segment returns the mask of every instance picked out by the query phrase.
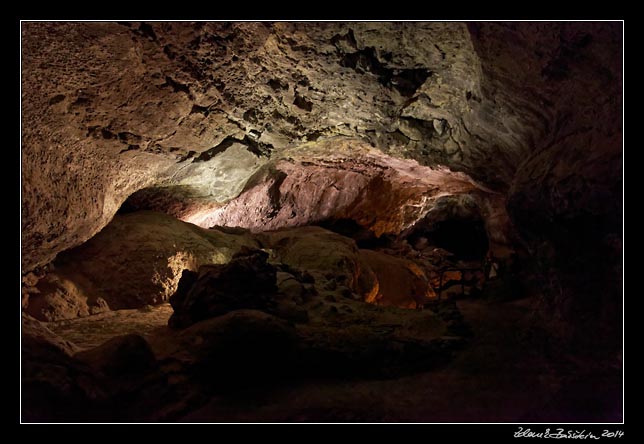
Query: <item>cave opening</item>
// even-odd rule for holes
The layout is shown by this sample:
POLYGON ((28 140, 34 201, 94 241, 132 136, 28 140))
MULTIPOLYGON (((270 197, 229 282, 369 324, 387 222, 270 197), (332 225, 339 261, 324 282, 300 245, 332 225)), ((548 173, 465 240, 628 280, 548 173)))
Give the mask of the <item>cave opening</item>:
POLYGON ((430 227, 415 230, 413 234, 408 237, 411 244, 416 246, 421 247, 428 243, 443 249, 453 254, 456 259, 468 261, 482 261, 485 257, 489 249, 489 245, 484 222, 479 219, 449 219, 436 222, 430 227))
POLYGON ((395 236, 384 234, 380 236, 376 236, 374 232, 364 227, 354 220, 347 218, 328 220, 319 222, 319 226, 354 240, 359 248, 368 249, 387 248, 392 247, 395 242, 395 236))
POLYGON ((22 32, 23 70, 22 243, 21 260, 23 421, 30 422, 272 422, 562 422, 623 420, 622 318, 623 296, 620 109, 620 29, 611 23, 409 23, 27 22, 22 32))

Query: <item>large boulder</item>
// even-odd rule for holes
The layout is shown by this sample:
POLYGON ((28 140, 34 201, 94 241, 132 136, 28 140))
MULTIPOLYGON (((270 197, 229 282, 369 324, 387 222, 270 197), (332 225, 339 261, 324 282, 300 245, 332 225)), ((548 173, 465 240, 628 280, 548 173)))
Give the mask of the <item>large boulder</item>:
POLYGON ((159 371, 160 369, 154 353, 148 343, 142 336, 135 334, 129 334, 115 337, 97 347, 77 353, 74 357, 87 364, 96 374, 101 376, 105 382, 106 390, 112 395, 134 394, 148 384, 160 382, 163 386, 164 379, 159 371))
POLYGON ((21 419, 25 422, 91 421, 96 418, 97 408, 106 398, 106 392, 102 389, 100 381, 89 366, 70 356, 57 345, 50 342, 42 336, 33 336, 29 334, 23 334, 21 345, 21 377, 22 388, 21 397, 22 411, 21 419))
POLYGON ((25 308, 26 313, 41 321, 55 321, 63 319, 68 319, 96 314, 110 309, 102 298, 92 298, 73 280, 53 272, 44 276, 33 289, 25 308))
POLYGON ((278 230, 271 232, 259 233, 257 237, 266 250, 270 252, 270 260, 275 263, 285 264, 290 267, 297 270, 305 270, 315 277, 317 283, 329 277, 339 281, 351 288, 355 288, 360 271, 358 248, 353 240, 322 228, 313 226, 302 227, 278 230))
POLYGON ((60 254, 54 263, 51 271, 38 281, 29 297, 26 312, 40 320, 51 321, 89 315, 112 309, 138 308, 166 301, 175 291, 183 270, 197 270, 201 264, 226 264, 243 246, 258 247, 257 243, 249 235, 225 233, 217 230, 205 230, 161 213, 145 211, 119 214, 97 235, 81 246, 60 254))
POLYGON ((234 310, 242 309, 269 310, 275 306, 275 299, 278 289, 276 282, 276 268, 267 262, 269 255, 265 251, 254 249, 244 249, 231 258, 231 262, 225 265, 207 265, 200 268, 197 276, 190 272, 184 273, 177 292, 169 299, 174 311, 169 321, 170 326, 176 328, 183 328, 202 320, 222 315, 234 310))
POLYGON ((360 290, 366 301, 371 303, 408 308, 414 308, 421 307, 431 299, 436 296, 425 273, 418 264, 407 259, 395 257, 380 252, 369 250, 360 250, 360 257, 363 263, 371 270, 373 277, 371 281, 361 280, 363 286, 360 290))
POLYGON ((97 371, 109 377, 131 377, 134 375, 144 374, 156 368, 156 361, 155 356, 145 339, 139 335, 134 334, 115 337, 98 347, 76 353, 75 357, 85 362, 97 371))
POLYGON ((169 353, 172 357, 182 363, 183 367, 196 376, 198 381, 204 382, 208 385, 224 387, 230 382, 241 383, 245 386, 270 378, 278 377, 285 372, 292 371, 292 364, 295 357, 297 339, 295 329, 285 321, 274 316, 257 310, 236 310, 224 315, 201 321, 181 331, 178 336, 175 350, 169 353))
POLYGON ((76 344, 69 340, 62 337, 51 330, 43 323, 23 312, 22 314, 21 333, 23 335, 31 337, 37 340, 43 341, 56 348, 66 354, 70 356, 79 351, 80 349, 76 344))

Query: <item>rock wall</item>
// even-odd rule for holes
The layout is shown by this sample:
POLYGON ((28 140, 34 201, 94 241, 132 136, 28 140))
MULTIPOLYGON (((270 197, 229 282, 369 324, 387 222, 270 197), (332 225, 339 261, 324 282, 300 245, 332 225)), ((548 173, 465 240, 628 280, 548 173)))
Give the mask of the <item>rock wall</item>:
POLYGON ((197 270, 200 265, 226 263, 242 247, 258 247, 258 243, 248 236, 240 234, 228 234, 213 230, 204 230, 161 213, 141 211, 116 217, 97 235, 81 246, 62 253, 54 262, 51 270, 34 285, 25 308, 26 312, 39 320, 50 321, 97 314, 102 311, 143 307, 164 302, 174 293, 183 270, 197 270))
POLYGON ((509 185, 520 162, 533 151, 550 119, 528 93, 545 82, 535 83, 533 46, 543 43, 544 64, 560 50, 560 41, 532 39, 577 25, 543 24, 546 29, 526 36, 511 47, 513 59, 495 53, 507 47, 506 29, 489 23, 475 30, 460 23, 93 23, 26 22, 22 24, 23 180, 23 267, 27 270, 50 261, 58 252, 85 241, 106 224, 129 194, 146 187, 174 187, 180 198, 221 203, 230 198, 272 153, 307 142, 332 137, 359 137, 392 156, 417 159, 422 165, 443 165, 466 172, 478 181, 501 189, 509 185), (230 173, 231 160, 241 165, 230 173), (505 65, 516 60, 512 73, 505 65), (523 58, 513 57, 525 49, 523 58))
POLYGON ((216 209, 196 206, 193 213, 176 214, 184 220, 204 227, 217 226, 237 226, 259 231, 306 225, 326 220, 351 219, 379 236, 385 233, 396 234, 413 224, 425 214, 441 196, 471 192, 481 187, 465 174, 453 172, 446 168, 433 168, 421 166, 415 160, 402 160, 387 155, 358 140, 332 140, 303 145, 283 152, 282 157, 266 164, 249 182, 239 197, 216 209))
MULTIPOLYGON (((618 22, 388 23, 188 23, 23 22, 22 27, 22 265, 24 274, 50 262, 58 253, 87 241, 107 224, 128 196, 144 188, 144 199, 188 219, 254 226, 231 199, 242 192, 241 202, 256 206, 261 223, 296 225, 323 217, 331 206, 381 233, 404 227, 431 205, 431 198, 407 195, 414 186, 409 181, 397 188, 389 175, 336 167, 330 177, 349 190, 337 194, 323 171, 344 146, 358 140, 392 159, 413 160, 434 171, 461 173, 508 208, 507 217, 525 241, 526 255, 549 288, 543 307, 552 306, 563 325, 574 321, 574 307, 580 304, 595 314, 585 321, 590 326, 606 315, 617 326, 621 286, 622 118, 622 24, 618 22), (358 189, 393 197, 378 211, 371 201, 357 206, 358 189), (311 189, 299 200, 287 190, 307 180, 311 189), (312 166, 303 164, 317 145, 325 149, 312 166), (306 214, 312 204, 320 204, 320 214, 306 214), (603 281, 589 286, 589 273, 603 281), (409 204, 400 211, 390 211, 402 202, 409 204), (263 187, 269 192, 251 196, 263 187)), ((506 219, 505 213, 494 210, 490 220, 506 219)))

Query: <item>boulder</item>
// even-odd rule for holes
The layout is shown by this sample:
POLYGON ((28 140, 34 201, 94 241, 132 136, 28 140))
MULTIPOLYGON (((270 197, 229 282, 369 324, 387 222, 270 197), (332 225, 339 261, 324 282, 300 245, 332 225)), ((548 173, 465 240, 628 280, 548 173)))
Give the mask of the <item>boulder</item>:
POLYGON ((275 377, 292 370, 292 363, 295 357, 297 337, 295 329, 285 321, 274 316, 257 310, 236 310, 227 314, 198 322, 180 332, 176 352, 172 355, 178 359, 197 376, 197 380, 204 381, 209 385, 225 385, 232 382, 242 383, 246 386, 269 377, 275 377))
POLYGON ((371 271, 370 275, 366 272, 362 273, 366 277, 360 280, 363 286, 360 290, 366 301, 377 304, 407 308, 414 308, 422 306, 435 296, 434 292, 425 273, 416 263, 409 260, 395 257, 372 250, 360 250, 360 256, 365 268, 368 267, 371 271))
POLYGON ((51 343, 44 338, 23 333, 21 345, 22 349, 21 360, 22 383, 21 400, 22 410, 20 419, 24 422, 51 422, 90 421, 96 418, 97 408, 106 398, 106 394, 92 369, 87 365, 65 353, 59 346, 51 343))
POLYGON ((90 315, 90 309, 86 297, 81 289, 72 281, 60 276, 55 273, 49 273, 37 283, 37 287, 29 293, 29 297, 25 309, 26 313, 41 321, 53 321, 90 315))
POLYGON ((70 356, 80 350, 78 346, 72 342, 58 335, 52 331, 44 324, 23 312, 22 315, 21 334, 44 341, 66 354, 70 356))
POLYGON ((136 377, 147 374, 157 368, 157 362, 155 356, 146 340, 139 335, 135 334, 126 335, 115 337, 98 347, 77 353, 75 357, 86 363, 95 370, 110 378, 121 378, 126 379, 136 377))
POLYGON ((229 234, 214 230, 202 229, 164 214, 150 211, 140 211, 135 213, 119 214, 98 234, 83 245, 60 254, 54 263, 55 267, 36 284, 36 292, 29 295, 26 311, 35 318, 46 321, 58 320, 86 316, 108 310, 138 308, 164 302, 175 292, 183 270, 197 270, 200 265, 227 263, 242 246, 257 247, 257 243, 246 234, 229 234))
POLYGON ((174 311, 169 321, 169 326, 176 328, 183 328, 205 319, 222 315, 234 310, 243 309, 270 310, 274 308, 276 303, 275 299, 278 289, 276 283, 276 268, 267 262, 269 254, 263 251, 255 249, 244 249, 232 257, 231 263, 224 265, 207 265, 200 268, 196 281, 194 274, 188 273, 182 278, 186 281, 179 285, 179 290, 169 299, 174 311))
POLYGON ((322 228, 313 226, 308 226, 261 233, 257 235, 264 248, 271 252, 271 262, 284 264, 297 270, 304 270, 311 275, 331 275, 337 279, 344 279, 353 287, 356 281, 359 270, 357 246, 353 240, 322 228))

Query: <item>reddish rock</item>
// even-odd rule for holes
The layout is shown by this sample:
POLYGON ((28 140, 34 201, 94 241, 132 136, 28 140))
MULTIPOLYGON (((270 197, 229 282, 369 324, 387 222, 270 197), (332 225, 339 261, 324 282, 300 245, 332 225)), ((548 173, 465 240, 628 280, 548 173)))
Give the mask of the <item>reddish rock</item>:
POLYGON ((394 306, 406 308, 420 308, 432 298, 436 297, 423 270, 415 263, 405 259, 393 257, 382 253, 368 250, 360 250, 360 256, 364 264, 369 267, 374 276, 370 287, 364 287, 363 294, 366 302, 388 306, 394 306))

